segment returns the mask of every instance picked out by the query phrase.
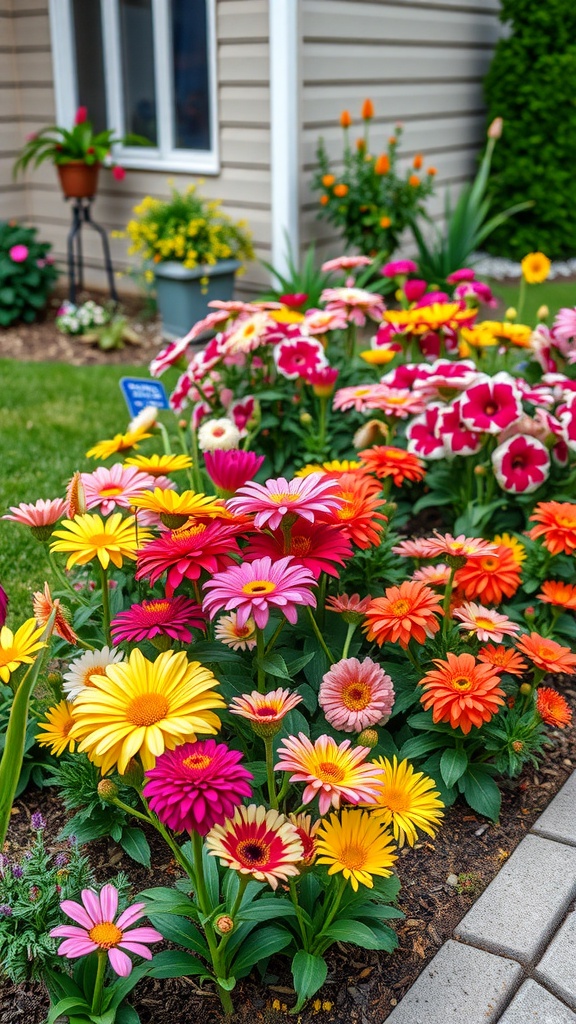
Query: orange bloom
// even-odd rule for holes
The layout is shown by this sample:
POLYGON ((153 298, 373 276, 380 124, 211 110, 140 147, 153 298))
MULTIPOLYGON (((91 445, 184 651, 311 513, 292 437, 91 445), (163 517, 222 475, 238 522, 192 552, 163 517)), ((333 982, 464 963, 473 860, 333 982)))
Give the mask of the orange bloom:
POLYGON ((534 666, 548 673, 559 673, 574 674, 576 670, 576 654, 571 653, 570 648, 562 645, 551 639, 542 636, 535 632, 521 636, 517 642, 517 649, 527 656, 534 666))
POLYGON ((572 556, 576 551, 576 503, 550 501, 538 503, 535 508, 530 520, 539 523, 527 533, 532 540, 544 536, 543 544, 549 552, 555 555, 563 552, 572 556))
POLYGON ((437 170, 434 166, 430 166, 427 170, 427 174, 431 176, 435 176, 437 174, 437 170))
POLYGON ((331 187, 335 181, 335 176, 331 174, 327 174, 322 177, 322 185, 327 188, 331 187))
POLYGON ((545 723, 560 728, 564 728, 571 723, 572 717, 572 712, 566 700, 562 695, 552 688, 548 687, 543 687, 536 690, 536 709, 545 723))
POLYGON ((522 676, 528 667, 527 664, 516 651, 510 648, 506 648, 502 645, 487 644, 480 649, 478 653, 478 660, 492 666, 496 671, 516 676, 522 676))
POLYGON ((329 197, 325 194, 320 197, 319 201, 321 205, 327 205, 329 201, 329 197))
POLYGON ((390 227, 392 222, 390 218, 386 216, 385 216, 380 219, 380 226, 385 229, 390 227))
POLYGON ((413 160, 413 168, 416 170, 420 170, 422 166, 423 162, 423 158, 422 154, 416 154, 413 160))
POLYGON ((462 591, 467 600, 481 600, 481 604, 500 604, 505 596, 509 598, 515 594, 520 585, 520 569, 510 548, 499 545, 493 553, 469 559, 466 565, 457 570, 455 577, 456 586, 462 591))
POLYGON ((337 523, 344 527, 343 534, 361 549, 379 545, 387 516, 378 510, 383 502, 378 485, 371 479, 358 472, 348 472, 341 475, 338 479, 339 490, 334 493, 343 503, 341 507, 331 512, 327 521, 337 523))
POLYGON ((549 603, 553 605, 574 610, 576 609, 576 585, 572 585, 558 581, 547 580, 542 585, 542 591, 536 596, 544 603, 549 603))
POLYGON ((340 124, 342 128, 348 128, 352 123, 352 119, 350 114, 347 110, 343 110, 340 115, 340 124))
POLYGON ((391 446, 380 445, 365 449, 359 453, 362 462, 368 471, 375 474, 379 480, 391 476, 394 485, 400 487, 405 480, 412 481, 418 481, 424 478, 426 470, 422 461, 416 456, 402 449, 391 446))
POLYGON ((384 175, 388 173, 390 169, 390 162, 389 158, 387 154, 381 154, 377 159, 374 166, 374 170, 377 175, 384 175))
POLYGON ((361 115, 364 120, 371 120, 374 116, 374 107, 373 103, 370 99, 366 99, 363 104, 362 107, 361 115))
POLYGON ((53 628, 55 633, 72 645, 76 645, 78 641, 77 635, 68 621, 68 613, 62 608, 59 598, 53 599, 50 590, 49 584, 45 582, 44 591, 34 592, 33 597, 33 611, 38 627, 46 626, 54 608, 57 609, 53 628))
POLYGON ((504 691, 500 686, 500 677, 490 665, 476 662, 473 656, 467 653, 459 655, 448 652, 447 660, 435 659, 434 663, 438 668, 429 672, 420 682, 426 692, 421 698, 421 702, 426 710, 432 708, 434 723, 447 722, 454 728, 460 728, 464 734, 468 734, 474 726, 479 727, 490 720, 504 702, 504 691))
POLYGON ((343 183, 335 185, 333 191, 335 196, 340 197, 344 197, 348 192, 348 186, 343 183))
POLYGON ((366 620, 364 626, 369 641, 376 641, 380 647, 385 641, 398 642, 405 650, 412 638, 419 644, 435 634, 441 626, 437 616, 442 614, 442 609, 437 596, 427 585, 414 581, 405 581, 399 586, 388 587, 384 597, 373 599, 366 612, 366 620))
POLYGON ((408 180, 408 184, 413 187, 417 187, 420 183, 420 178, 415 174, 411 174, 408 180))
POLYGON ((363 152, 366 148, 366 143, 364 139, 360 137, 356 139, 356 147, 359 152, 363 152))

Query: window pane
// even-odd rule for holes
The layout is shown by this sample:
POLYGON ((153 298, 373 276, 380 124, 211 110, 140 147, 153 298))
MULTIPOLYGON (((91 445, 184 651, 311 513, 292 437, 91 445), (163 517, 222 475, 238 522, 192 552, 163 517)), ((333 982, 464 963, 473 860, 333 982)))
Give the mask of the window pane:
POLYGON ((147 138, 151 145, 157 145, 156 105, 154 81, 154 58, 152 8, 151 0, 120 0, 121 45, 125 131, 139 134, 147 138))
POLYGON ((87 106, 89 118, 97 132, 107 129, 106 97, 104 79, 103 48, 100 0, 88 3, 84 0, 73 0, 72 6, 78 98, 79 106, 87 106))
POLYGON ((175 122, 175 148, 207 150, 211 148, 210 129, 207 23, 206 0, 171 0, 173 50, 175 122))

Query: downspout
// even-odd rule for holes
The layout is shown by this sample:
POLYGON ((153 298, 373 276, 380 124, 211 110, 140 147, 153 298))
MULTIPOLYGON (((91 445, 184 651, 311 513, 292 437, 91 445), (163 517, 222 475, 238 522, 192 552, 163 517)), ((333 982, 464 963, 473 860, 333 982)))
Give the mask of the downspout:
POLYGON ((299 265, 299 49, 298 14, 299 0, 269 0, 270 105, 271 227, 272 264, 282 275, 288 272, 289 249, 299 265))

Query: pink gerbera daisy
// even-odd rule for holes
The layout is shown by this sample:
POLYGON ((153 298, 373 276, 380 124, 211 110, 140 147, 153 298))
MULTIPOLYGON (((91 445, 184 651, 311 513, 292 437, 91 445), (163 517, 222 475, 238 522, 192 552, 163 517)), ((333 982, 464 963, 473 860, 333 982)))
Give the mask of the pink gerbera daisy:
POLYGON ((392 680, 376 662, 366 657, 362 662, 352 656, 335 663, 323 677, 319 690, 318 703, 322 708, 327 720, 335 729, 347 732, 359 732, 385 722, 391 713, 394 701, 394 692, 392 680))
POLYGON ((144 903, 137 903, 126 909, 115 922, 118 905, 118 892, 112 884, 103 885, 99 895, 92 889, 84 889, 81 894, 82 904, 69 900, 62 901, 60 905, 63 912, 80 926, 62 925, 50 930, 49 935, 56 938, 62 937, 66 940, 59 947, 58 954, 73 959, 98 951, 106 951, 112 968, 120 977, 127 977, 132 971, 132 962, 123 949, 149 960, 153 957, 146 944, 162 941, 163 936, 152 927, 128 928, 143 916, 144 903))
POLYGON ((213 578, 204 584, 204 589, 210 592, 205 597, 204 605, 211 618, 219 611, 236 609, 238 626, 243 626, 252 615, 258 628, 263 629, 267 624, 271 608, 278 608, 292 624, 296 624, 299 605, 316 607, 316 598, 309 588, 317 583, 309 569, 294 563, 294 559, 289 556, 273 562, 270 557, 263 557, 252 562, 231 566, 224 572, 216 573, 213 578))
POLYGON ((281 724, 286 715, 302 701, 302 696, 287 689, 279 688, 264 694, 257 691, 234 698, 229 705, 230 713, 238 715, 248 720, 257 734, 264 738, 272 736, 281 728, 281 724))
POLYGON ((49 500, 40 499, 34 503, 22 503, 18 506, 10 508, 10 512, 1 517, 30 527, 35 536, 42 540, 48 539, 52 532, 57 521, 63 516, 67 514, 67 503, 65 499, 58 498, 49 500))
POLYGON ((363 385, 351 386, 339 389, 334 396, 333 406, 335 410, 341 410, 345 411, 352 408, 359 412, 364 412, 368 410, 379 408, 379 397, 381 393, 387 394, 389 390, 379 384, 361 384, 363 385))
POLYGON ((356 287, 325 288, 320 297, 320 301, 325 303, 327 311, 344 311, 350 323, 364 326, 367 317, 377 322, 381 321, 385 306, 382 296, 356 287))
POLYGON ((157 759, 154 767, 145 772, 147 780, 142 793, 161 822, 177 832, 188 831, 205 835, 215 825, 225 821, 244 798, 252 795, 253 774, 240 764, 243 754, 211 739, 181 745, 173 750, 165 751, 157 759))
POLYGON ((434 565, 425 566, 416 570, 412 575, 412 579, 416 581, 422 582, 429 586, 445 586, 449 581, 451 570, 447 564, 441 563, 434 565))
POLYGON ((156 478, 134 466, 124 466, 120 463, 116 463, 109 468, 100 467, 92 473, 81 473, 81 480, 84 490, 87 509, 99 508, 104 517, 114 511, 115 507, 124 508, 130 508, 133 498, 140 495, 147 490, 152 490, 159 484, 156 478))
POLYGON ((424 541, 429 555, 425 557, 447 556, 472 558, 491 554, 497 550, 497 545, 479 538, 469 538, 462 534, 455 538, 449 534, 441 535, 438 531, 434 531, 434 536, 424 541))
POLYGON ((520 631, 520 626, 512 621, 509 617, 491 609, 472 602, 466 602, 454 610, 453 617, 460 620, 460 628, 464 631, 474 631, 481 642, 493 641, 497 644, 501 642, 504 636, 511 636, 520 631))
POLYGON ((553 325, 553 334, 554 338, 566 342, 576 339, 576 307, 572 308, 565 307, 560 309, 556 315, 553 325))
POLYGON ((255 514, 254 523, 257 528, 268 527, 273 530, 277 529, 286 515, 291 514, 301 517, 313 524, 319 513, 325 515, 342 507, 342 500, 335 495, 338 490, 337 482, 321 473, 313 473, 305 477, 300 477, 289 481, 283 477, 268 480, 264 485, 252 482, 239 489, 237 496, 227 501, 227 508, 237 514, 255 514))
POLYGON ((233 562, 232 554, 239 551, 236 538, 238 534, 238 525, 234 523, 219 522, 201 523, 173 531, 147 544, 138 554, 136 579, 149 578, 153 586, 163 574, 167 572, 166 593, 170 598, 184 578, 197 580, 204 571, 212 573, 221 571, 233 562))
POLYGON ((405 540, 400 542, 391 549, 393 553, 397 554, 404 557, 410 557, 418 560, 433 557, 430 549, 432 541, 428 538, 418 538, 405 540))
POLYGON ((310 570, 317 580, 323 571, 334 578, 340 575, 335 565, 342 566, 352 557, 352 544, 348 537, 344 536, 342 529, 339 525, 319 524, 311 524, 304 521, 295 522, 287 538, 280 529, 273 534, 259 533, 252 536, 243 554, 248 562, 268 555, 274 560, 292 554, 294 564, 299 564, 310 570))
POLYGON ((118 645, 123 642, 138 643, 147 640, 155 641, 163 649, 167 649, 170 640, 192 643, 191 627, 206 630, 205 616, 197 603, 183 596, 156 598, 133 604, 130 609, 117 614, 110 625, 113 642, 118 645), (165 648, 163 642, 167 642, 165 648))
POLYGON ((254 452, 235 449, 226 450, 219 449, 204 453, 205 464, 209 477, 218 489, 221 495, 227 497, 235 494, 237 490, 248 482, 252 480, 264 462, 264 456, 258 456, 254 452))
POLYGON ((310 803, 318 794, 320 815, 324 815, 331 805, 338 809, 342 800, 354 804, 375 802, 381 785, 378 767, 365 761, 370 749, 362 746, 352 747, 350 739, 338 744, 332 736, 322 735, 313 743, 302 731, 298 737, 290 736, 283 741, 284 745, 278 748, 279 761, 274 769, 291 772, 290 782, 303 782, 307 784, 302 796, 303 804, 310 803))
POLYGON ((253 618, 249 617, 243 625, 238 624, 236 612, 231 612, 229 615, 221 616, 218 620, 215 626, 214 633, 215 639, 219 640, 227 646, 234 650, 253 650, 257 644, 257 640, 255 623, 253 618))
POLYGON ((498 373, 492 378, 487 376, 481 377, 463 394, 460 403, 460 415, 466 427, 474 431, 497 434, 520 417, 522 413, 521 396, 512 379, 505 373, 498 373))
POLYGON ((349 256, 344 255, 324 262, 321 266, 322 272, 332 272, 342 270, 349 270, 369 266, 374 262, 371 258, 363 255, 349 256))
POLYGON ((302 325, 303 330, 308 334, 324 334, 329 331, 346 329, 347 325, 347 320, 345 312, 341 310, 330 310, 310 309, 305 314, 305 318, 302 325))
POLYGON ((273 354, 276 367, 279 373, 284 377, 290 380, 294 380, 300 377, 306 377, 315 370, 325 365, 327 361, 323 346, 317 340, 301 336, 297 338, 283 340, 274 347, 273 354))

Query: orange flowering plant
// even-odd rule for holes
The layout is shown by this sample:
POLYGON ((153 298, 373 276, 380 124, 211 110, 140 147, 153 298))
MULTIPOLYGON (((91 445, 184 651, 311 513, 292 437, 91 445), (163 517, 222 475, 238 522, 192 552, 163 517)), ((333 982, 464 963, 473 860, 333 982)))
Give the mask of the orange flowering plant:
POLYGON ((366 100, 362 108, 360 136, 355 141, 350 140, 351 117, 347 111, 342 112, 340 121, 343 131, 344 152, 334 168, 323 138, 318 141, 317 154, 318 166, 314 173, 311 187, 319 193, 320 215, 341 231, 347 246, 370 256, 380 254, 387 259, 397 249, 402 232, 425 213, 425 201, 433 192, 436 169, 430 166, 424 170, 422 154, 416 154, 403 170, 400 166, 399 151, 403 128, 400 123, 395 125, 394 134, 389 137, 385 149, 380 152, 373 151, 369 133, 370 122, 375 115, 372 101, 366 100))

